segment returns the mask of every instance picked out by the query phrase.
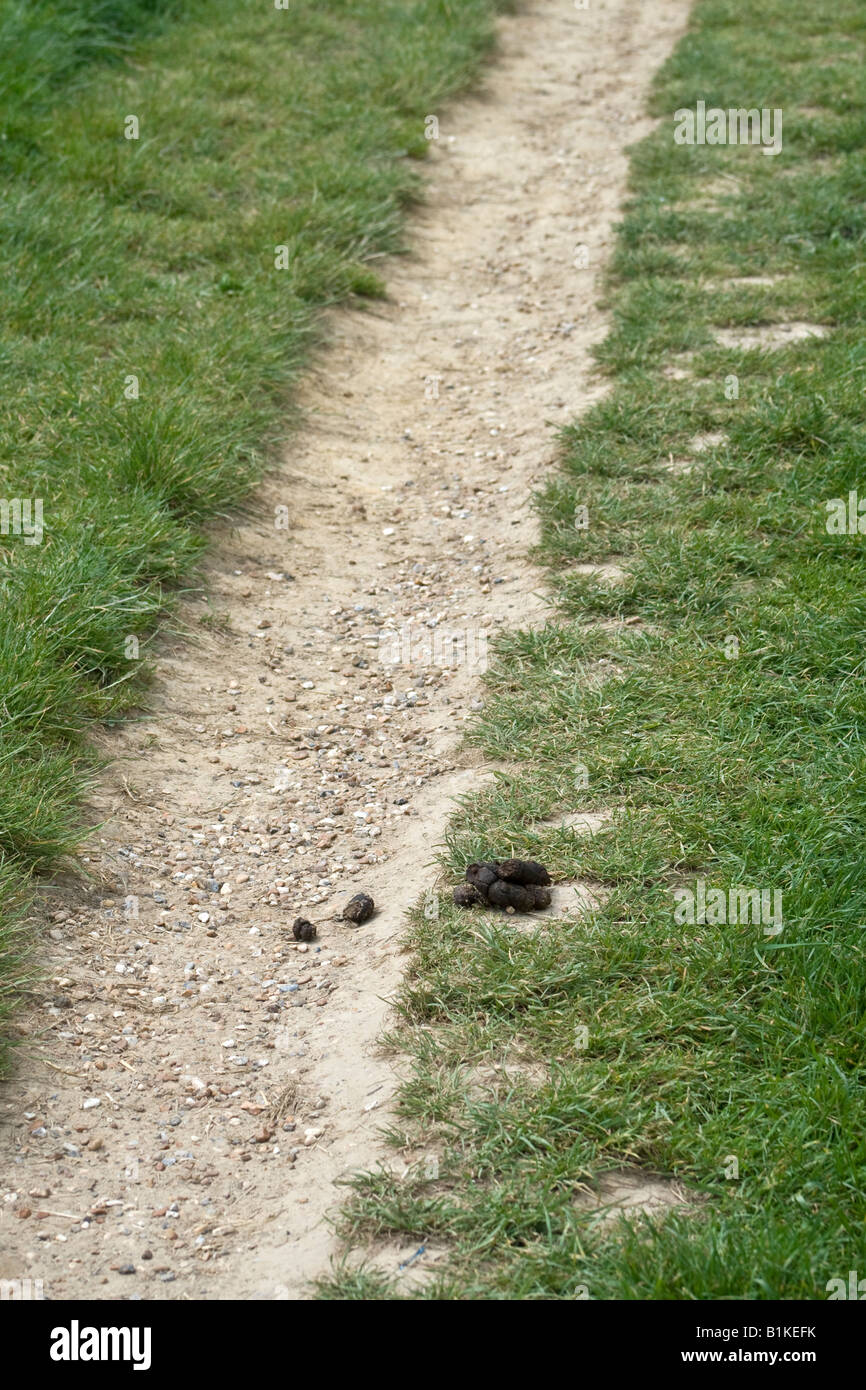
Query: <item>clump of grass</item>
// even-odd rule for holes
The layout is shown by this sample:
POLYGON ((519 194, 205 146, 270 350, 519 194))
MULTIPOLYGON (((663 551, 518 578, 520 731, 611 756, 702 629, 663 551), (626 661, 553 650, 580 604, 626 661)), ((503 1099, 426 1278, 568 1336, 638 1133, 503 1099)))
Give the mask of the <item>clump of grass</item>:
POLYGON ((117 62, 136 39, 159 30, 164 23, 182 12, 185 0, 7 0, 0 14, 0 115, 5 139, 26 140, 27 125, 36 113, 46 112, 59 93, 69 89, 77 79, 85 79, 92 62, 117 62))
POLYGON ((495 0, 326 0, 294 0, 289 11, 252 0, 213 0, 204 7, 157 0, 13 0, 0 15, 0 155, 4 178, 0 264, 4 389, 0 403, 0 493, 10 507, 0 540, 0 688, 4 694, 0 744, 0 916, 15 934, 27 877, 55 866, 84 833, 75 806, 93 766, 86 734, 93 719, 120 716, 142 695, 149 637, 203 548, 203 524, 236 508, 290 428, 289 394, 315 336, 318 309, 384 293, 376 262, 400 247, 403 212, 420 191, 416 157, 425 152, 424 118, 443 97, 469 79, 491 44, 495 0))
POLYGON ((454 1252, 431 1296, 541 1298, 687 1299, 823 1299, 829 1280, 862 1263, 866 1181, 866 885, 858 852, 866 831, 865 536, 827 533, 827 500, 866 494, 863 400, 866 96, 851 83, 850 55, 866 48, 866 19, 857 4, 699 0, 690 30, 658 78, 653 104, 662 124, 632 155, 633 196, 619 235, 610 286, 614 328, 598 354, 613 383, 610 395, 563 433, 562 466, 541 492, 542 547, 560 610, 547 629, 504 636, 472 741, 514 769, 468 801, 449 832, 447 862, 457 874, 469 859, 512 853, 545 859, 560 878, 583 878, 598 891, 597 911, 518 933, 509 922, 482 927, 443 902, 438 920, 419 914, 413 927, 414 966, 401 998, 402 1025, 393 1040, 414 1055, 414 1073, 401 1092, 396 1143, 443 1154, 437 1179, 362 1175, 344 1214, 346 1239, 423 1234, 454 1252), (706 1199, 694 1209, 604 1226, 578 1200, 581 1185, 624 1163, 678 1178, 706 1199), (771 159, 743 147, 673 145, 673 112, 701 97, 718 106, 783 108, 784 153, 771 159), (747 885, 783 892, 782 932, 748 918, 725 923, 678 921, 675 892, 701 879, 724 889, 747 885), (720 346, 715 330, 797 320, 824 325, 828 335, 773 351, 720 346), (611 819, 591 839, 555 826, 558 813, 606 809, 611 819), (626 576, 612 586, 573 573, 573 564, 615 560, 626 576), (514 1063, 509 1083, 476 1083, 480 1063, 514 1063), (773 281, 760 289, 730 283, 757 274, 773 281), (588 508, 589 528, 575 528, 577 507, 588 508), (691 441, 708 433, 716 441, 699 453, 691 441))

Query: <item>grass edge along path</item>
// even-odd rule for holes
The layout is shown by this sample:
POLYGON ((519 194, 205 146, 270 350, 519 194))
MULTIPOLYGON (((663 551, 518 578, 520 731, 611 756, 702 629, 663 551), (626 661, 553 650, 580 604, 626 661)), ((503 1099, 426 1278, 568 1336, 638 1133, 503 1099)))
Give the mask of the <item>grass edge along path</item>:
POLYGON ((198 9, 161 0, 41 0, 4 10, 0 64, 0 163, 4 172, 2 345, 5 386, 0 411, 3 516, 0 627, 0 1023, 8 1045, 11 1012, 26 985, 31 875, 53 871, 81 840, 80 796, 95 768, 86 733, 93 720, 123 717, 142 698, 152 636, 205 547, 204 524, 237 508, 287 435, 288 395, 315 338, 318 309, 385 293, 375 261, 400 249, 404 210, 420 195, 426 118, 446 96, 470 80, 493 43, 496 0, 295 0, 287 11, 257 0, 216 0, 198 9))
MULTIPOLYGON (((598 353, 612 392, 564 432, 561 464, 537 498, 557 616, 542 629, 503 635, 471 741, 512 770, 466 801, 451 826, 443 865, 456 883, 467 861, 514 854, 546 861, 557 880, 583 879, 597 892, 599 910, 517 932, 510 919, 457 910, 443 892, 437 915, 418 909, 409 932, 413 955, 390 1044, 412 1058, 391 1137, 409 1166, 403 1178, 381 1170, 357 1176, 340 1221, 348 1247, 386 1238, 432 1245, 448 1254, 413 1298, 826 1299, 866 1260, 866 885, 860 861, 866 815, 864 740, 864 557, 857 498, 866 494, 864 409, 866 281, 866 95, 855 77, 866 47, 866 16, 856 3, 699 0, 688 32, 657 78, 651 105, 661 124, 632 154, 632 190, 609 279, 613 329, 598 353), (601 1221, 582 1201, 583 1188, 624 1165, 679 1180, 693 1196, 665 1216, 601 1221), (780 154, 744 145, 676 145, 674 111, 706 107, 781 109, 785 121, 780 154), (591 838, 561 823, 580 811, 609 817, 591 838), (576 573, 583 563, 615 563, 624 573, 617 584, 576 573), (778 328, 793 323, 818 330, 801 339, 778 328)), ((318 1285, 321 1298, 401 1298, 400 1284, 370 1268, 344 1266, 318 1285)))

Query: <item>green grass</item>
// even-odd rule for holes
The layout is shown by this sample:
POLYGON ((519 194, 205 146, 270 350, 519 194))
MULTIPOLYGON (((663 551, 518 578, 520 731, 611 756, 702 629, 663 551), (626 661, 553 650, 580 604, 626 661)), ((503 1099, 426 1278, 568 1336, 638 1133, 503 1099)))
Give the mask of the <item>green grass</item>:
POLYGON ((404 210, 419 194, 425 116, 474 74, 491 44, 496 0, 293 0, 288 12, 260 0, 210 0, 205 6, 149 0, 22 0, 0 6, 0 165, 3 175, 0 467, 2 497, 43 503, 44 534, 40 545, 10 532, 1 536, 0 679, 0 1014, 8 1013, 18 993, 29 876, 55 867, 84 833, 76 803, 94 767, 86 736, 93 720, 121 717, 142 694, 151 635, 203 551, 205 523, 236 508, 290 429, 289 392, 306 359, 322 306, 383 294, 377 260, 400 247, 404 210), (130 115, 138 118, 139 139, 124 138, 130 115), (277 247, 288 247, 287 269, 276 269, 277 247))
MULTIPOLYGON (((698 1, 689 31, 658 77, 651 105, 662 124, 632 152, 632 196, 620 231, 608 289, 613 328, 599 353, 611 394, 563 433, 561 466, 537 498, 557 616, 543 629, 503 637, 472 741, 510 769, 466 803, 451 828, 445 861, 457 879, 469 859, 516 853, 546 860, 557 879, 586 879, 603 900, 596 913, 518 932, 513 921, 459 913, 443 895, 438 921, 418 912, 394 1045, 414 1057, 392 1137, 407 1157, 438 1154, 438 1177, 361 1174, 341 1220, 350 1245, 385 1235, 446 1247, 446 1268, 415 1297, 517 1299, 825 1299, 827 1281, 866 1264, 866 749, 866 537, 827 534, 825 503, 856 488, 866 499, 866 93, 857 75, 866 54, 866 13, 850 0, 698 1), (603 1225, 575 1202, 581 1185, 625 1164, 679 1179, 698 1195, 693 1211, 603 1225), (773 158, 746 147, 674 145, 673 112, 702 98, 710 105, 783 108, 783 153, 773 158), (676 921, 674 891, 699 879, 726 890, 739 884, 782 891, 784 926, 777 936, 752 923, 690 925, 676 921), (798 320, 824 325, 828 336, 774 350, 721 347, 714 331, 798 320), (605 830, 590 839, 542 822, 586 809, 612 813, 605 830), (615 561, 626 574, 610 587, 573 573, 585 561, 615 561), (724 437, 701 454, 689 442, 710 432, 724 437), (772 277, 769 286, 729 285, 742 276, 772 277), (575 529, 576 507, 588 507, 589 528, 575 529), (691 472, 671 471, 668 461, 692 458, 691 472), (492 1063, 514 1065, 511 1073, 478 1072, 492 1063)), ((338 1270, 322 1286, 323 1297, 401 1297, 400 1281, 338 1270)))
POLYGON ((155 32, 186 8, 190 0, 5 0, 0 10, 0 111, 6 140, 26 141, 27 126, 36 114, 45 114, 61 93, 67 93, 80 78, 86 82, 92 62, 118 62, 137 39, 155 32))

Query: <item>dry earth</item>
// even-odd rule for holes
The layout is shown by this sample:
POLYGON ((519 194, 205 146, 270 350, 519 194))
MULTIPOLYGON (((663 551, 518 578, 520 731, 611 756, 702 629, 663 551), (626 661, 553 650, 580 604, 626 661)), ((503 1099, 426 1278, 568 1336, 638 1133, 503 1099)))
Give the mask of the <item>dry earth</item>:
POLYGON ((47 904, 45 983, 25 1023, 31 1036, 2 1095, 2 1278, 41 1278, 46 1298, 301 1298, 338 1249, 326 1219, 340 1199, 339 1179, 387 1156, 378 1136, 397 1077, 376 1046, 400 972, 403 913, 438 881, 434 857, 454 797, 485 773, 460 747, 461 731, 479 699, 485 634, 542 616, 540 581, 523 559, 534 537, 530 491, 555 454, 555 431, 605 389, 591 376, 590 348, 606 331, 597 291, 624 192, 627 147, 650 128, 642 109, 649 80, 685 27, 687 2, 537 0, 501 23, 501 48, 477 95, 443 111, 430 165, 428 205, 411 224, 412 254, 388 266, 389 300, 369 310, 332 314, 327 340, 301 395, 304 422, 281 469, 255 497, 245 524, 215 536, 206 574, 208 595, 182 614, 196 639, 162 647, 148 715, 102 740, 113 760, 90 810, 99 827, 81 855, 82 879, 54 885, 47 904), (345 900, 361 889, 375 896, 378 914, 358 929, 338 919, 345 900), (299 914, 318 922, 318 939, 307 947, 293 942, 290 925, 299 914))

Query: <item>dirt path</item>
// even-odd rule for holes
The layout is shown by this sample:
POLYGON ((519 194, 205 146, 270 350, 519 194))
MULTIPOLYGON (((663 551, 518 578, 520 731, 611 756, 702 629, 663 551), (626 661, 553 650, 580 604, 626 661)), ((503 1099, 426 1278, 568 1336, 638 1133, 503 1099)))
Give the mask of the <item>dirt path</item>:
POLYGON ((684 28, 688 4, 634 0, 534 0, 522 14, 501 21, 502 49, 478 96, 442 111, 429 174, 429 206, 412 222, 413 255, 388 266, 389 301, 367 312, 333 314, 330 341, 301 396, 307 419, 284 468, 254 499, 248 526, 217 536, 207 573, 211 599, 185 611, 198 640, 162 653, 150 717, 104 740, 114 760, 98 791, 95 818, 105 822, 82 856, 94 890, 59 884, 52 898, 46 991, 30 1020, 35 1038, 2 1096, 2 1278, 42 1279, 46 1298, 299 1298, 336 1249, 324 1218, 338 1199, 337 1179, 386 1155, 378 1137, 395 1083, 393 1064, 375 1048, 400 974, 403 912, 437 882, 432 858, 454 798, 483 772, 458 745, 478 693, 485 633, 539 616, 544 604, 523 558, 535 532, 528 496, 555 451, 554 431, 595 397, 587 351, 606 329, 594 300, 623 192, 627 147, 649 128, 640 114, 648 81, 684 28), (358 929, 334 918, 350 895, 364 889, 377 899, 378 915, 358 929), (290 925, 299 914, 320 924, 317 942, 294 943, 290 925), (198 622, 212 613, 229 617, 230 628, 198 622))

